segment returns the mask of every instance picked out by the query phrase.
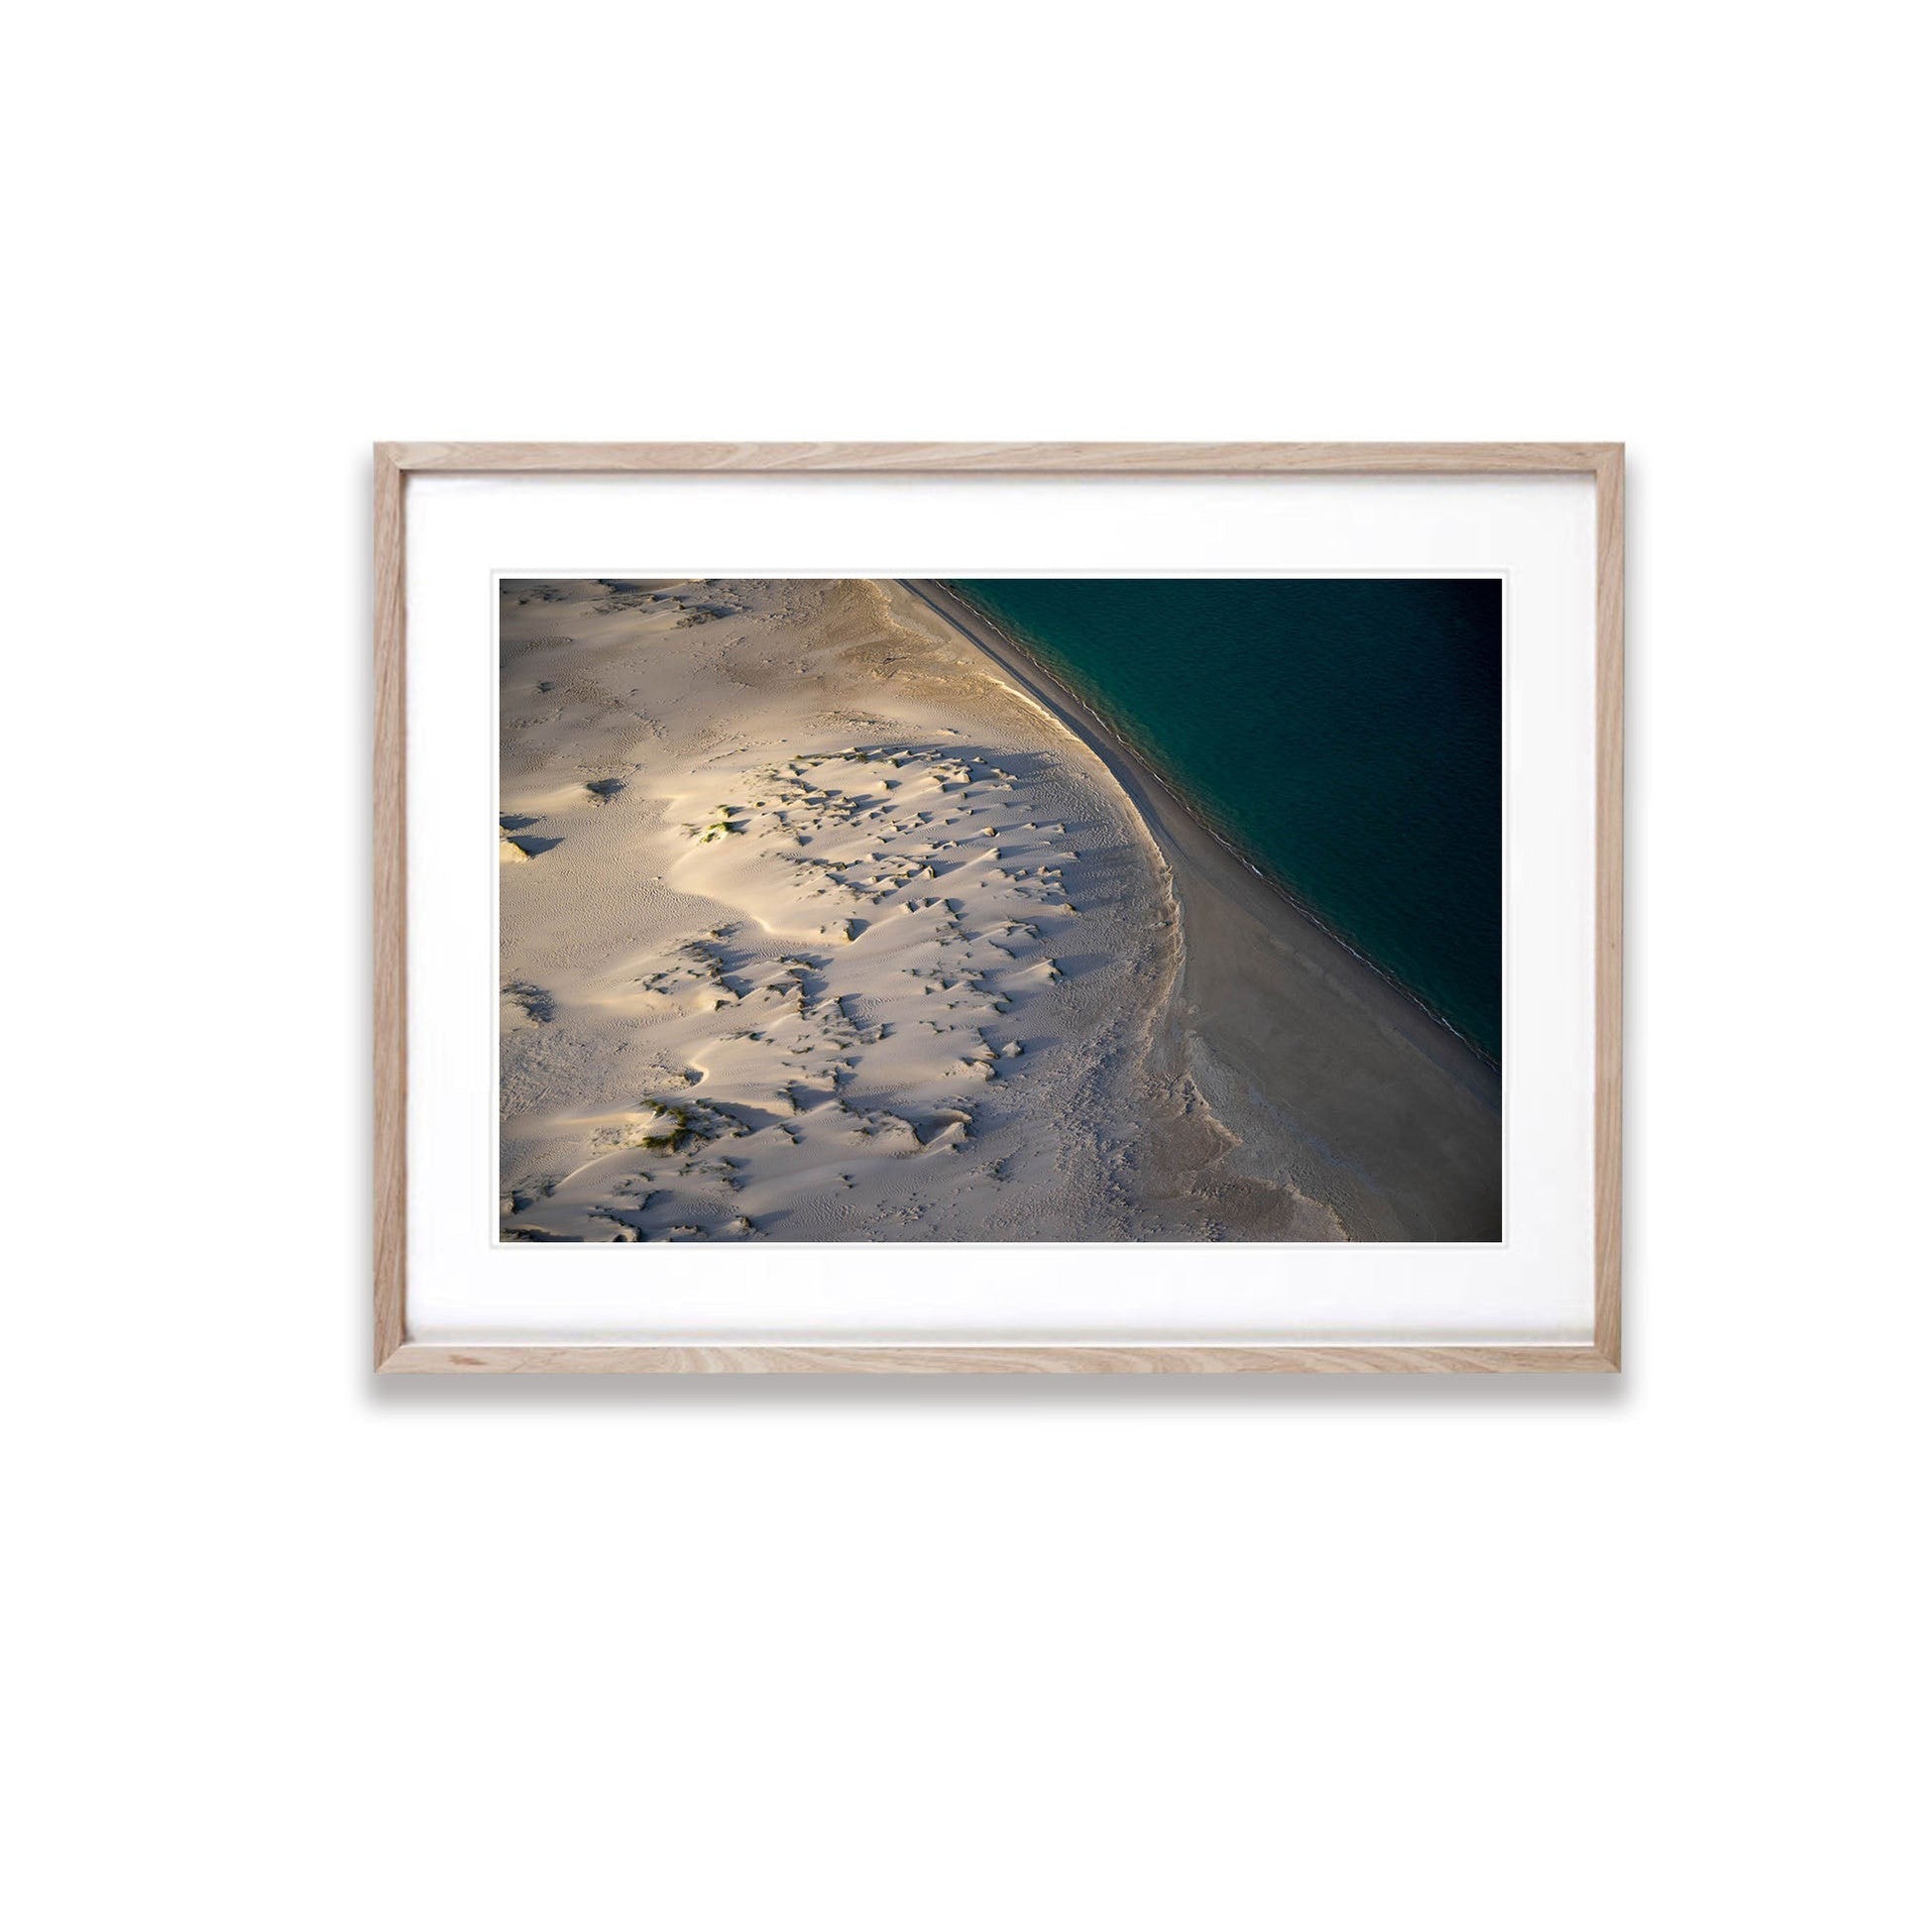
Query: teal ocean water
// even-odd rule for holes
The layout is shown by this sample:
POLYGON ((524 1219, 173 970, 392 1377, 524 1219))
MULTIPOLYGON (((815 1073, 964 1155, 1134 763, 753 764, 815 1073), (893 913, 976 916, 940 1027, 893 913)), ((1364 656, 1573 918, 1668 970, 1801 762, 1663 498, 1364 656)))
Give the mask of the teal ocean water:
POLYGON ((1502 777, 1501 581, 1389 579, 1074 579, 957 580, 954 584, 1106 722, 1251 863, 1494 1060, 1501 1062, 1502 777))

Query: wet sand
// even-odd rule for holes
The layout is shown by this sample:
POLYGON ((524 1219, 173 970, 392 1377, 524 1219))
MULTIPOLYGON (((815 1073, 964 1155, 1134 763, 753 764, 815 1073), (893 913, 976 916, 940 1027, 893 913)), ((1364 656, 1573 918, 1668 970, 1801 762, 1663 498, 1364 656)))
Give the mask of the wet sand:
MULTIPOLYGON (((1213 1154, 1217 1172, 1326 1207, 1350 1240, 1494 1241, 1502 1236, 1500 1074, 1446 1027, 1311 920, 1219 842, 1174 792, 1010 637, 940 582, 904 580, 904 587, 983 652, 1009 680, 1091 747, 1129 796, 1166 862, 1180 915, 1183 960, 1151 1041, 1152 1075, 1177 1097, 1193 1082, 1220 1128, 1239 1142, 1213 1154)), ((1149 1206, 1196 1193, 1203 1147, 1197 1112, 1178 1099, 1169 1119, 1151 1121, 1140 1192, 1149 1206)), ((1309 1238, 1315 1232, 1306 1211, 1254 1238, 1309 1238)))

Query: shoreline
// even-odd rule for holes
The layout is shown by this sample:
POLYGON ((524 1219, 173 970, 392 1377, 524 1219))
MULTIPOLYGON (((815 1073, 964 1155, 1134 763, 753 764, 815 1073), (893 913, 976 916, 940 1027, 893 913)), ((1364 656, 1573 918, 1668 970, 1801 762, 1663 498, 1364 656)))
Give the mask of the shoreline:
POLYGON ((1105 758, 1114 749, 1151 783, 1158 785, 1191 820, 1299 915, 1417 1007, 1425 1018, 1445 1030, 1487 1066, 1501 1074, 1501 1062, 1392 968, 1382 963, 1302 897, 1285 881, 1268 869, 1215 820, 1208 809, 1161 771, 1153 758, 1135 748, 1128 738, 1029 649, 1025 643, 967 595, 939 580, 923 580, 917 590, 912 580, 898 580, 921 597, 928 586, 952 600, 1022 662, 1030 674, 1052 690, 1058 703, 1080 713, 1104 743, 1093 747, 1105 758))
POLYGON ((1179 982, 1159 1023, 1157 1058, 1170 1080, 1192 1080, 1237 1144, 1223 1159, 1235 1171, 1259 1180, 1289 1180, 1298 1193, 1328 1204, 1351 1239, 1495 1241, 1502 1237, 1501 1072, 1476 1046, 1254 866, 1109 727, 969 600, 937 580, 896 580, 1098 757, 1126 792, 1167 864, 1181 919, 1183 950, 1179 982))

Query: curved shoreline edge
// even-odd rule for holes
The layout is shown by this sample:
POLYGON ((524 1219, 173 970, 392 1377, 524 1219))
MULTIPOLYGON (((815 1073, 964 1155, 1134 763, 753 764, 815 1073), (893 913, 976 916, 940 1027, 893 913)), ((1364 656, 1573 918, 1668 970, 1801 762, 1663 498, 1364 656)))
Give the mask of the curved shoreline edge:
POLYGON ((1227 1158, 1234 1171, 1280 1183, 1330 1207, 1350 1239, 1493 1242, 1503 1238, 1501 1070, 1438 1016, 1256 869, 1088 709, 975 606, 938 580, 894 580, 976 648, 1093 752, 1122 786, 1167 863, 1184 933, 1182 972, 1165 1021, 1169 1073, 1189 1075, 1239 1144, 1227 1158))
MULTIPOLYGON (((1412 1002, 1429 1020, 1452 1035, 1485 1064, 1500 1070, 1500 1060, 1467 1034, 1412 984, 1351 938, 1264 865, 1216 821, 1207 807, 1159 769, 1153 758, 1140 750, 991 614, 968 595, 935 579, 929 584, 970 615, 985 635, 972 639, 993 655, 988 637, 1026 665, 1038 682, 1050 688, 1060 702, 1088 721, 1085 729, 1075 727, 1097 754, 1110 761, 1114 747, 1233 857, 1299 915, 1412 1002)), ((925 592, 908 580, 899 580, 921 597, 925 592)))

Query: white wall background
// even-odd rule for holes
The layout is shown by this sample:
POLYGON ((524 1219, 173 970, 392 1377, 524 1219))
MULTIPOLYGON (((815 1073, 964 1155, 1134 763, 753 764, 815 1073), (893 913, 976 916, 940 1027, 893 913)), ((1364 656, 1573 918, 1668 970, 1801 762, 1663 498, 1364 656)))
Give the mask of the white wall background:
POLYGON ((1922 876, 1926 626, 1921 106, 1892 9, 1853 2, 1814 18, 1714 7, 618 8, 96 9, 36 16, 13 41, 8 853, 16 881, 9 1011, 8 1751, 14 1919, 25 1927, 694 1928, 1900 1926, 1914 1911, 1925 1714, 1918 1581, 1926 1325, 1922 876), (1632 447, 1630 1370, 1622 1383, 375 1384, 366 1369, 367 442, 376 437, 1625 437, 1632 447))

